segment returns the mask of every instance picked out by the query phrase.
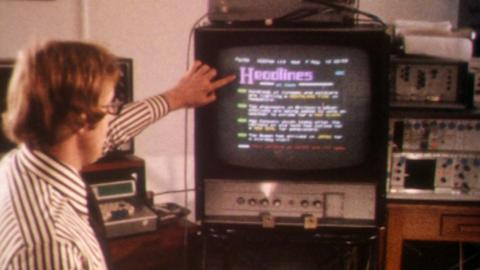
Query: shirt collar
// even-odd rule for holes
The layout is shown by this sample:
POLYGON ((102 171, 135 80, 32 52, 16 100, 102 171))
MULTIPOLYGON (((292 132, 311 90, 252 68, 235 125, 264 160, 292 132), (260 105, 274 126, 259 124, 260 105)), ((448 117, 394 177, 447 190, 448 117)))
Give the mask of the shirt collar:
POLYGON ((27 166, 31 172, 39 177, 38 178, 47 182, 66 197, 68 198, 74 208, 84 214, 88 214, 86 184, 82 179, 78 171, 72 167, 40 151, 29 149, 26 145, 22 144, 20 147, 20 156, 21 162, 27 166))

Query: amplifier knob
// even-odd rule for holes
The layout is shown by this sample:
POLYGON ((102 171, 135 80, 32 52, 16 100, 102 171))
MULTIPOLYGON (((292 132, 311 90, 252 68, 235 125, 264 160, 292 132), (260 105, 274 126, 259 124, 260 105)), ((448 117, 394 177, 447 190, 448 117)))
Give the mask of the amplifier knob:
POLYGON ((269 204, 269 200, 265 198, 261 200, 260 199, 260 204, 263 206, 268 206, 269 204))
POLYGON ((309 201, 307 200, 302 200, 300 204, 302 207, 307 208, 309 205, 309 201))
POLYGON ((237 204, 241 205, 245 204, 245 198, 241 197, 238 197, 236 201, 237 203, 237 204))
POLYGON ((317 208, 321 208, 323 205, 322 201, 318 200, 316 200, 313 202, 313 206, 317 208))
POLYGON ((256 199, 252 198, 248 200, 248 204, 251 206, 255 206, 257 203, 256 199))
POLYGON ((273 201, 273 205, 276 207, 282 206, 281 205, 281 200, 280 199, 276 199, 273 201))

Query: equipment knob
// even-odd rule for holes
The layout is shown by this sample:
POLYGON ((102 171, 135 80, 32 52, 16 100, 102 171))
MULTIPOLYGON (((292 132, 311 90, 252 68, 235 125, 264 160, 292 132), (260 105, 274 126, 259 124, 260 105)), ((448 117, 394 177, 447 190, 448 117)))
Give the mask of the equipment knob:
POLYGON ((267 198, 263 198, 265 199, 260 200, 260 204, 263 206, 268 206, 269 204, 269 200, 267 198))
POLYGON ((302 207, 307 208, 309 205, 309 201, 307 200, 302 200, 300 204, 302 207))
POLYGON ((316 200, 313 202, 313 206, 316 208, 321 208, 323 205, 322 201, 318 200, 316 200))
POLYGON ((276 199, 273 201, 273 205, 276 207, 282 206, 281 205, 281 200, 280 199, 276 199))
POLYGON ((245 198, 241 197, 238 197, 236 201, 238 203, 236 204, 243 205, 245 202, 245 198))
POLYGON ((256 199, 252 198, 248 200, 248 204, 251 206, 255 206, 257 203, 256 199))

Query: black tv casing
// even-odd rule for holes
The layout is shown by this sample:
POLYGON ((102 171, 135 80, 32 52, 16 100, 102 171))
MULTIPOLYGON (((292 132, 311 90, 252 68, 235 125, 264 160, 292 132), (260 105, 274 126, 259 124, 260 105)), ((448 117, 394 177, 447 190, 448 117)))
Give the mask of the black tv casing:
MULTIPOLYGON (((371 103, 373 112, 371 122, 375 124, 370 132, 369 139, 371 146, 368 160, 358 168, 347 168, 323 170, 274 170, 240 167, 222 162, 215 154, 215 103, 195 109, 195 173, 196 195, 196 220, 202 220, 205 214, 204 203, 204 179, 246 179, 253 182, 271 179, 282 181, 325 182, 329 181, 350 183, 371 182, 376 184, 378 192, 377 220, 382 224, 384 212, 383 208, 385 196, 385 183, 387 166, 388 110, 388 81, 390 42, 390 38, 381 27, 371 26, 337 27, 332 28, 288 27, 244 27, 206 26, 195 29, 194 37, 195 43, 195 58, 214 67, 219 54, 222 50, 235 47, 246 46, 275 45, 349 46, 363 50, 368 54, 371 72, 370 76, 372 99, 371 103)), ((219 69, 219 76, 225 75, 219 69)))

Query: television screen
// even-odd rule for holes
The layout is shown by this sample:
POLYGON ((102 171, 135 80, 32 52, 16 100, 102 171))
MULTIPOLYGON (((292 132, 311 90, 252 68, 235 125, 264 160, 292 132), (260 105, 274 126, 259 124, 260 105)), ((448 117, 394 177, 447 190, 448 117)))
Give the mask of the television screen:
POLYGON ((300 45, 279 45, 246 46, 227 48, 220 51, 215 66, 224 74, 237 74, 237 80, 218 92, 218 99, 215 112, 217 129, 212 135, 218 139, 214 147, 220 160, 228 164, 253 168, 294 170, 317 169, 348 168, 364 162, 368 153, 371 112, 371 104, 369 59, 366 52, 354 47, 340 46, 300 45))

